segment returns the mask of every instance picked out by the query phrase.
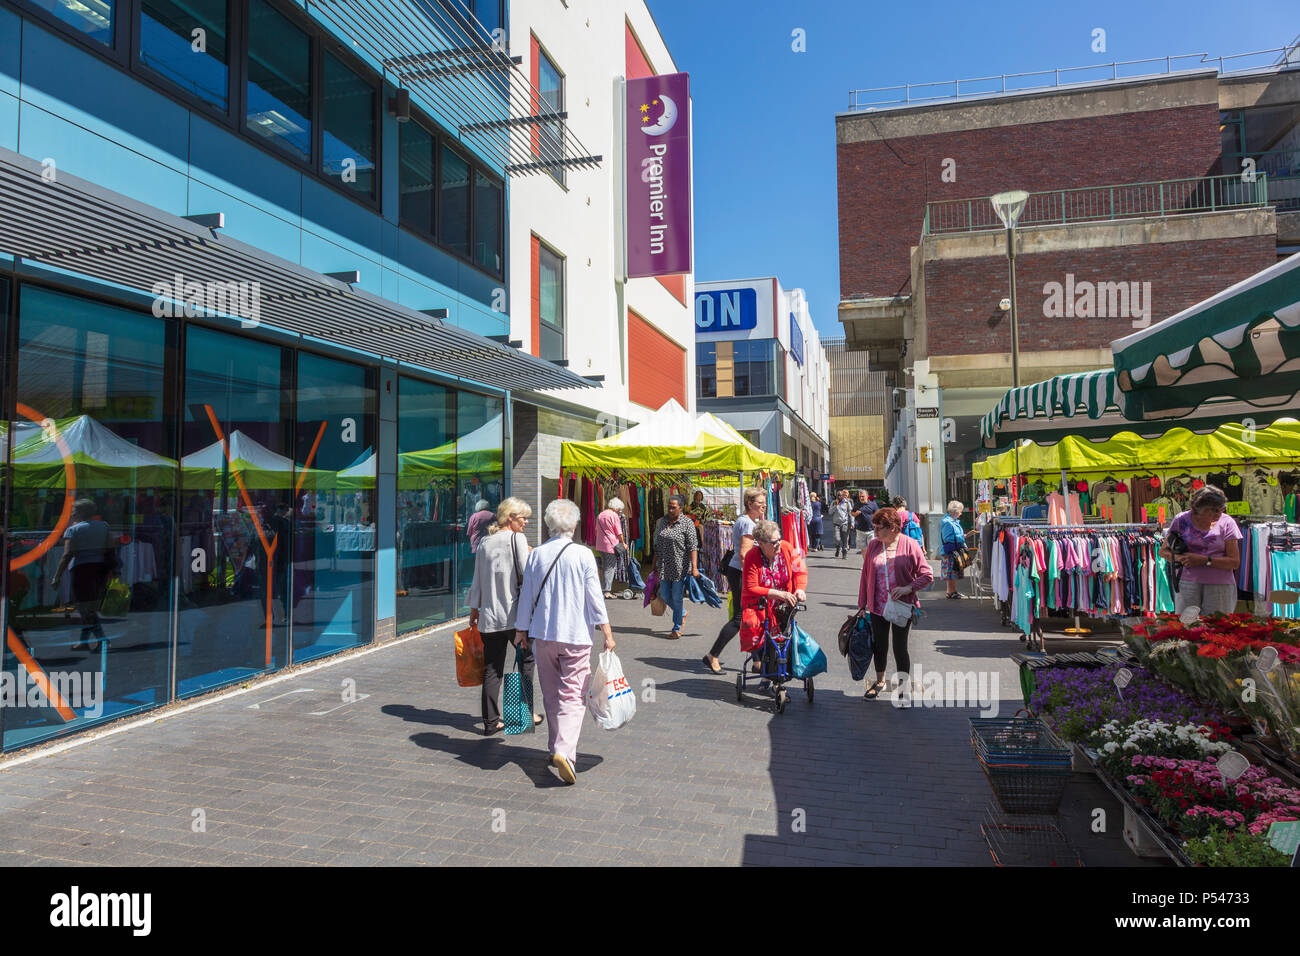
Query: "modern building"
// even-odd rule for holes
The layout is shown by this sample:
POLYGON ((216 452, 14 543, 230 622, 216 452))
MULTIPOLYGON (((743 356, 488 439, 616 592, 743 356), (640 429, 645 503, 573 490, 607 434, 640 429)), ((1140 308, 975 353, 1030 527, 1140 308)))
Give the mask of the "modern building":
POLYGON ((829 418, 830 369, 802 289, 784 290, 775 276, 755 279, 721 280, 695 284, 695 372, 699 410, 711 412, 729 423, 757 447, 793 459, 803 475, 818 483, 830 467, 829 418))
POLYGON ((1174 314, 1294 251, 1300 241, 1300 57, 1294 44, 1268 53, 1195 64, 1176 58, 1104 66, 1105 80, 1089 68, 941 86, 928 85, 920 102, 914 86, 854 92, 850 109, 836 116, 841 272, 840 314, 849 350, 866 350, 872 368, 898 375, 905 390, 898 424, 888 436, 887 484, 902 487, 921 512, 938 513, 949 496, 970 498, 962 478, 979 452, 978 421, 1013 383, 1007 236, 988 199, 1002 190, 1025 190, 1031 195, 1017 230, 1016 252, 1019 382, 1026 385, 1058 374, 1110 366, 1110 341, 1174 314))
MULTIPOLYGON (((509 229, 511 312, 510 336, 526 351, 596 380, 594 389, 546 393, 514 404, 513 489, 538 510, 554 497, 559 480, 560 446, 564 440, 588 440, 619 433, 671 399, 693 409, 694 352, 691 316, 694 288, 691 273, 626 279, 622 270, 623 236, 622 81, 679 71, 644 0, 573 0, 560 4, 538 0, 513 0, 509 14, 512 45, 543 99, 538 111, 565 115, 538 130, 543 159, 554 152, 546 144, 567 133, 604 159, 597 168, 572 170, 557 165, 512 183, 512 215, 509 229)), ((541 522, 533 522, 529 534, 542 534, 541 522)))
MULTIPOLYGON (((679 338, 681 381, 688 375, 685 320, 676 327, 641 290, 587 318, 587 269, 601 269, 613 301, 608 221, 574 241, 545 221, 597 204, 607 218, 621 154, 611 136, 616 67, 610 65, 598 89, 566 89, 568 118, 556 124, 553 78, 538 79, 531 31, 514 34, 515 14, 502 0, 385 0, 384 4, 258 0, 183 5, 164 0, 0 0, 0 426, 3 430, 4 650, 0 675, 0 731, 9 750, 451 618, 463 611, 477 535, 511 484, 516 444, 537 443, 527 423, 568 397, 601 393, 590 375, 620 376, 616 350, 585 345, 594 328, 620 330, 625 307, 655 317, 679 338), (584 306, 541 316, 561 329, 564 360, 536 336, 513 348, 542 291, 584 306), (517 239, 519 222, 573 260, 538 289, 517 239), (572 194, 571 206, 514 216, 537 184, 572 194), (604 138, 581 114, 601 110, 604 138)), ((627 22, 634 22, 661 69, 668 62, 641 4, 602 22, 622 64, 627 22)), ((575 71, 590 28, 570 2, 547 39, 575 71)), ((663 383, 645 385, 636 362, 621 369, 629 405, 580 397, 582 413, 652 404, 663 383)), ((636 280, 685 312, 686 281, 636 280)), ((551 5, 519 1, 537 22, 551 5)), ((634 325, 609 340, 643 333, 634 325)))

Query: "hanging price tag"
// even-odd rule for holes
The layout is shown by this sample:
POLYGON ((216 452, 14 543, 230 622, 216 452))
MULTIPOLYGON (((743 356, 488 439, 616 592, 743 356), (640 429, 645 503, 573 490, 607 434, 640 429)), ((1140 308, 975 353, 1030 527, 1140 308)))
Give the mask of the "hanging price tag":
POLYGON ((1263 674, 1268 674, 1278 665, 1279 661, 1278 652, 1276 647, 1270 645, 1262 649, 1259 654, 1255 664, 1256 668, 1263 674))
POLYGON ((1235 751, 1228 751, 1220 756, 1216 762, 1216 767, 1226 780, 1235 780, 1239 778, 1249 769, 1250 763, 1244 756, 1235 751))
POLYGON ((1113 681, 1120 695, 1121 699, 1123 698, 1123 690, 1131 681, 1133 676, 1132 671, 1127 668, 1120 668, 1113 677, 1113 681))
POLYGON ((1159 524, 1163 526, 1166 522, 1166 510, 1164 505, 1158 507, 1158 520, 1159 524))

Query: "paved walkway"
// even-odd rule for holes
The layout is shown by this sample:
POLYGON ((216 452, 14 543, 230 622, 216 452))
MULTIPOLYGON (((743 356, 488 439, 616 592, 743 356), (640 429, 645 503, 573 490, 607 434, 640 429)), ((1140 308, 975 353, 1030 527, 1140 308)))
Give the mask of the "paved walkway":
MULTIPOLYGON (((896 708, 884 699, 866 702, 835 648, 835 632, 855 606, 860 557, 838 562, 822 553, 811 557, 810 609, 800 620, 830 655, 831 673, 818 678, 814 704, 797 692, 781 717, 755 695, 737 703, 733 679, 741 655, 735 644, 723 656, 727 677, 710 676, 700 663, 725 615, 701 606, 690 615, 679 642, 637 602, 611 603, 620 657, 640 699, 635 720, 615 733, 584 724, 576 787, 564 787, 544 764, 546 735, 484 738, 478 733, 478 692, 455 684, 450 629, 421 637, 160 721, 0 771, 0 863, 154 864, 740 864, 991 865, 979 828, 992 797, 969 748, 966 722, 976 708, 896 708), (354 682, 358 701, 343 704, 344 684, 354 682)), ((1018 680, 1007 656, 1020 646, 984 602, 943 600, 937 584, 912 643, 913 658, 925 668, 996 675, 1004 716, 1020 706, 1018 680)), ((1088 864, 1137 864, 1120 842, 1119 808, 1095 782, 1076 774, 1067 797, 1072 836, 1088 864), (1086 828, 1093 806, 1107 809, 1109 832, 1095 835, 1086 828)))

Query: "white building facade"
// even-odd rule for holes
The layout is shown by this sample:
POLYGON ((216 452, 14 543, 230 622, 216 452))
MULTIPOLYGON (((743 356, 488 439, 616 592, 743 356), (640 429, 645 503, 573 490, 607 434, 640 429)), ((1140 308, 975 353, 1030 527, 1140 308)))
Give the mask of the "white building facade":
POLYGON ((509 286, 510 336, 522 350, 565 365, 578 375, 601 379, 591 390, 516 397, 513 419, 513 491, 537 509, 556 496, 561 441, 589 439, 622 431, 671 398, 694 410, 693 275, 623 279, 623 81, 680 71, 643 0, 512 0, 509 6, 509 47, 512 56, 521 56, 541 99, 533 113, 567 115, 529 132, 540 161, 553 154, 547 145, 557 137, 559 123, 601 162, 597 169, 557 168, 511 180, 507 275, 509 286))
POLYGON ((736 428, 759 448, 790 457, 817 488, 829 466, 829 414, 830 368, 802 289, 784 290, 776 276, 751 279, 707 281, 695 284, 695 389, 699 410, 712 412, 736 428))

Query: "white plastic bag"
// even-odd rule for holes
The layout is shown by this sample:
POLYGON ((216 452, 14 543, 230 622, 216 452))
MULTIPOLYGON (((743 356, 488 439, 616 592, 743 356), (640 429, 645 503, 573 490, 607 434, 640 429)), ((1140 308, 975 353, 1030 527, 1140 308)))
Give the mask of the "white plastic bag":
POLYGON ((624 674, 620 661, 614 652, 606 650, 601 652, 597 666, 590 676, 587 695, 587 706, 595 722, 606 730, 618 729, 630 720, 635 712, 635 696, 624 674))

